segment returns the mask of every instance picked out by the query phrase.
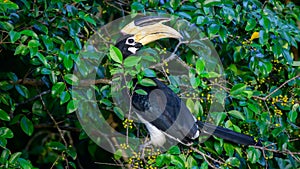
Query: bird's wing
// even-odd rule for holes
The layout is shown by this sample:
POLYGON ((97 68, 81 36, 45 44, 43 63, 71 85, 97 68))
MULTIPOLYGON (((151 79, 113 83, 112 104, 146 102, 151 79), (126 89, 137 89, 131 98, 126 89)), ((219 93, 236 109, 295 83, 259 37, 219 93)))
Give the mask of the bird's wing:
POLYGON ((141 88, 146 91, 149 95, 142 95, 134 94, 132 99, 132 103, 134 107, 138 110, 138 114, 144 119, 149 122, 157 128, 163 131, 166 135, 179 141, 185 144, 189 144, 191 140, 198 136, 198 128, 195 123, 195 119, 185 105, 177 95, 169 88, 165 84, 154 78, 153 79, 157 86, 151 88, 147 87, 139 86, 141 88))

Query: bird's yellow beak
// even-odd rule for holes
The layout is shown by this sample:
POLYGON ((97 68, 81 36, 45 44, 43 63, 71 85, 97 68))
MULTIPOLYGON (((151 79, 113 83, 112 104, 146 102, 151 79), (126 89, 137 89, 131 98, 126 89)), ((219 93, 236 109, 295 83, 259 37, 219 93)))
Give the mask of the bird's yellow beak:
POLYGON ((171 19, 162 17, 154 16, 150 16, 146 17, 143 17, 135 20, 130 23, 124 27, 121 31, 124 34, 134 35, 134 37, 135 41, 140 43, 143 45, 145 45, 156 40, 164 38, 170 38, 181 39, 182 37, 180 33, 174 29, 170 27, 163 24, 164 22, 171 21, 169 20, 171 19))

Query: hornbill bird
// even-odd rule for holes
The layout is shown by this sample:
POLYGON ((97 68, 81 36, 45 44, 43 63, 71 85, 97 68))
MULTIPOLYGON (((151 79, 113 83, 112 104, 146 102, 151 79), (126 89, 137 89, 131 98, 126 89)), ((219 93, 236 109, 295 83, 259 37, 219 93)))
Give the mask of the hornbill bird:
MULTIPOLYGON (((203 122, 197 120, 188 109, 181 99, 165 84, 156 78, 151 78, 156 84, 156 86, 146 87, 139 84, 136 85, 135 90, 142 89, 147 92, 147 95, 140 95, 135 92, 132 96, 131 103, 136 110, 136 113, 141 122, 145 124, 150 134, 151 144, 157 146, 163 146, 166 141, 166 138, 171 138, 185 145, 189 145, 193 144, 194 140, 198 138, 201 132, 208 135, 214 135, 230 142, 246 145, 257 145, 261 142, 256 142, 253 137, 244 134, 238 133, 228 129, 203 122)), ((115 46, 120 49, 124 58, 134 54, 145 45, 151 42, 164 38, 170 38, 181 39, 182 37, 179 32, 172 28, 163 24, 164 23, 170 20, 169 18, 148 16, 137 19, 125 26, 121 31, 123 37, 119 40, 115 46)))

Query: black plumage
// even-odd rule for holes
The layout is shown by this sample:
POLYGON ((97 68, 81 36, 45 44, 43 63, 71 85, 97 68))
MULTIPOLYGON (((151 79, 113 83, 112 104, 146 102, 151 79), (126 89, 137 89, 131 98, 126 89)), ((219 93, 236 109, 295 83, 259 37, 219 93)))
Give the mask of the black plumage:
MULTIPOLYGON (((150 78, 155 82, 156 86, 152 86, 148 87, 136 84, 135 90, 141 89, 147 92, 147 95, 141 95, 134 92, 132 96, 132 104, 135 109, 137 114, 140 119, 146 126, 150 133, 152 145, 162 146, 165 142, 165 136, 166 136, 186 145, 191 145, 193 142, 201 133, 216 136, 233 143, 247 145, 261 145, 261 143, 255 141, 253 137, 240 133, 238 133, 228 129, 199 121, 197 121, 179 97, 167 86, 156 78, 150 78)), ((121 50, 124 58, 128 57, 129 55, 134 54, 142 47, 142 43, 134 42, 134 35, 127 35, 115 45, 121 50)), ((138 80, 134 80, 135 84, 138 80)))

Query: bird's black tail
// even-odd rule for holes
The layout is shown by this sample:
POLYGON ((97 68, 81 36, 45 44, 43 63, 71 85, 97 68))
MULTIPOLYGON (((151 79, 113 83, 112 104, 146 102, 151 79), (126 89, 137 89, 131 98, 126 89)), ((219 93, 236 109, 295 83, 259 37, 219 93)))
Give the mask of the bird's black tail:
POLYGON ((238 144, 247 145, 253 145, 260 146, 262 145, 260 141, 258 141, 258 142, 254 140, 254 137, 240 133, 232 131, 233 130, 228 129, 218 126, 213 125, 209 123, 205 123, 201 121, 197 121, 197 125, 199 126, 201 132, 209 135, 213 135, 221 138, 227 141, 238 144))

